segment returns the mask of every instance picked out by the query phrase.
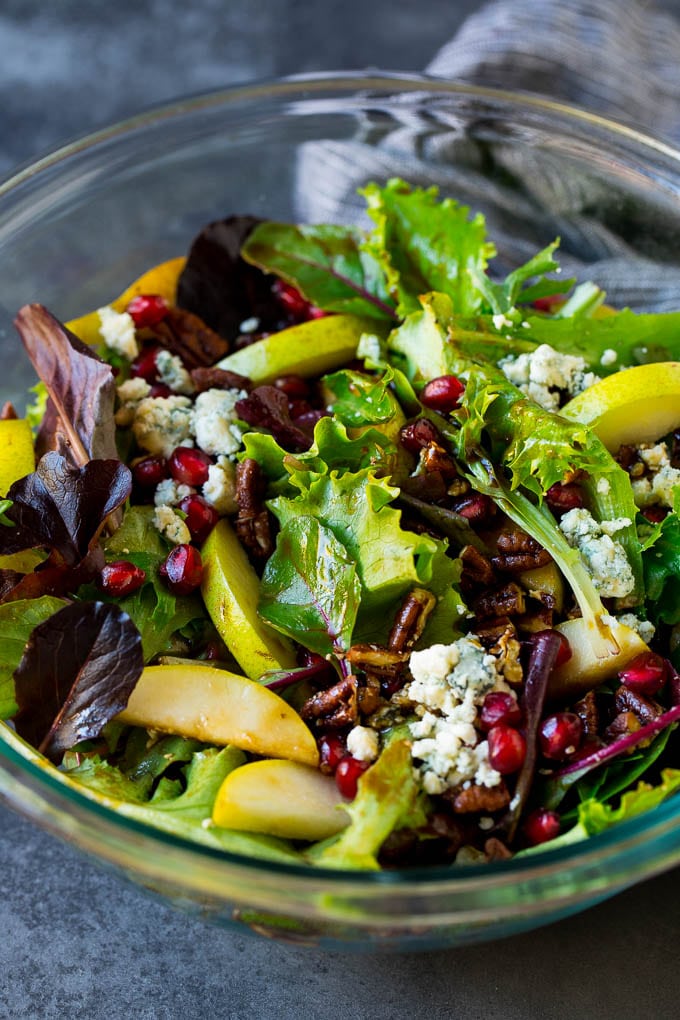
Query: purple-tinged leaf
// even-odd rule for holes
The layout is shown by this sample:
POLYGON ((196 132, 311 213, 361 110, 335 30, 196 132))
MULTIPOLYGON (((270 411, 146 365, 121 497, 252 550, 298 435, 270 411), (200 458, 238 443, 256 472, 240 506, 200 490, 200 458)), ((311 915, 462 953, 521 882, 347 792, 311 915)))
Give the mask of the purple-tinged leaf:
POLYGON ((46 387, 50 398, 36 444, 39 454, 56 449, 77 466, 81 466, 91 459, 116 459, 114 408, 116 389, 112 368, 65 327, 41 304, 30 304, 21 308, 14 322, 28 355, 38 375, 46 387))
POLYGON ((5 516, 16 526, 0 529, 0 556, 32 548, 49 548, 67 566, 75 566, 85 558, 94 545, 107 517, 127 499, 131 490, 131 471, 118 460, 91 460, 82 467, 73 467, 59 453, 51 452, 42 457, 35 472, 15 482, 10 489, 7 497, 13 501, 5 516))
POLYGON ((268 429, 280 445, 290 451, 300 452, 308 450, 312 444, 312 435, 297 426, 290 416, 288 398, 282 390, 270 385, 255 387, 247 397, 236 402, 235 409, 239 418, 254 426, 268 429))
POLYGON ((283 690, 295 683, 307 680, 311 680, 316 683, 326 680, 331 684, 337 681, 337 674, 330 662, 323 660, 308 665, 287 670, 274 670, 265 672, 260 678, 261 683, 272 690, 279 691, 283 690))
POLYGON ((76 602, 59 611, 33 630, 20 663, 14 674, 16 698, 19 709, 14 721, 17 733, 57 763, 64 751, 81 741, 98 737, 104 726, 124 708, 143 668, 141 637, 130 617, 115 605, 96 602, 76 602))

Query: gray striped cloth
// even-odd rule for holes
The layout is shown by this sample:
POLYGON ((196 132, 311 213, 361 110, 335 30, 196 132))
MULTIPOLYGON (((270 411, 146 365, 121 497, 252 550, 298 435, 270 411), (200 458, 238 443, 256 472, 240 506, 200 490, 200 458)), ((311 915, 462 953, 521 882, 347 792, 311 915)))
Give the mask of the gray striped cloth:
MULTIPOLYGON (((561 261, 565 274, 598 282, 614 306, 657 311, 680 310, 680 189, 676 211, 661 211, 653 228, 664 257, 631 253, 629 221, 621 216, 621 198, 607 180, 570 171, 558 151, 552 156, 516 145, 493 147, 494 174, 479 170, 479 150, 454 122, 447 126, 445 107, 424 102, 421 115, 407 96, 401 116, 398 103, 388 128, 383 117, 366 116, 353 139, 307 143, 299 151, 296 201, 299 218, 314 222, 365 222, 363 200, 355 192, 363 182, 399 176, 415 184, 438 183, 442 192, 485 212, 490 234, 499 249, 499 268, 504 270, 520 263, 558 234, 561 239, 561 261), (522 187, 510 186, 505 181, 522 181, 522 187)), ((426 68, 427 74, 460 82, 528 92, 577 105, 680 145, 680 26, 673 16, 658 11, 646 0, 501 0, 488 4, 468 19, 454 38, 445 44, 426 68)))

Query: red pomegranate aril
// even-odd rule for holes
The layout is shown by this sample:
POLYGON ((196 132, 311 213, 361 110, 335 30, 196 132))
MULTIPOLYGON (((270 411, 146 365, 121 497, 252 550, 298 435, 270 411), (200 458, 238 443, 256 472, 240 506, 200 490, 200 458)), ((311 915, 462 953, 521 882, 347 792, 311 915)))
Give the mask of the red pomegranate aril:
POLYGON ((309 304, 307 312, 307 317, 309 320, 313 319, 317 319, 327 317, 330 313, 312 304, 309 304))
POLYGON ((171 476, 176 482, 194 487, 202 485, 208 480, 209 468, 212 463, 212 459, 200 449, 190 447, 178 446, 172 453, 168 461, 168 466, 171 476))
POLYGON ((295 374, 288 374, 276 378, 273 383, 275 387, 283 392, 291 399, 309 397, 310 389, 308 382, 300 376, 295 374))
POLYGON ((126 310, 132 318, 136 327, 140 329, 158 324, 164 319, 169 310, 167 302, 161 295, 152 294, 136 295, 128 304, 126 310))
POLYGON ((102 568, 99 578, 98 585, 103 592, 114 597, 122 597, 132 593, 140 588, 146 580, 146 574, 144 570, 129 561, 121 560, 108 563, 102 568))
POLYGON ((306 319, 308 316, 310 304, 298 289, 278 278, 274 283, 272 289, 278 301, 288 314, 295 319, 300 320, 306 319))
POLYGON ((669 510, 663 507, 654 505, 647 507, 641 511, 642 515, 651 523, 656 524, 660 523, 667 517, 669 510))
POLYGON ((634 692, 645 695, 655 695, 663 688, 668 678, 668 670, 665 660, 654 652, 643 652, 634 658, 624 669, 619 672, 619 677, 623 685, 634 692))
POLYGON ((420 395, 421 402, 427 407, 445 414, 454 410, 457 406, 465 388, 463 383, 454 375, 445 375, 430 380, 423 389, 420 395))
POLYGON ((369 767, 370 763, 345 755, 337 765, 335 772, 335 779, 337 787, 342 796, 349 800, 353 800, 356 797, 358 782, 361 776, 369 767))
POLYGON ((487 520, 495 514, 495 507, 493 502, 489 497, 484 494, 475 494, 465 498, 458 503, 455 508, 457 513, 472 522, 479 522, 487 520))
POLYGON ((224 642, 220 639, 213 639, 207 643, 201 658, 206 661, 225 661, 229 656, 229 652, 224 642))
POLYGON ((530 845, 534 846, 555 839, 560 833, 561 825, 560 816, 555 812, 540 807, 528 816, 524 824, 524 833, 530 845))
POLYGON ((514 774, 521 769, 526 756, 526 740, 518 730, 506 725, 499 724, 491 728, 488 733, 489 761, 492 767, 502 775, 514 774))
POLYGON ((319 766, 321 771, 327 774, 334 774, 341 760, 346 757, 347 753, 344 741, 337 734, 327 734, 321 738, 319 742, 320 764, 319 766))
POLYGON ((168 477, 168 469, 166 460, 160 456, 152 455, 139 460, 132 468, 132 471, 135 482, 141 486, 146 487, 155 487, 162 481, 168 477))
POLYGON ((149 395, 152 398, 166 398, 172 395, 172 390, 167 384, 160 382, 152 383, 149 395))
POLYGON ((425 448, 432 443, 441 441, 441 435, 432 422, 425 418, 419 418, 403 426, 400 431, 400 441, 403 447, 409 452, 418 455, 421 449, 425 448))
POLYGON ((547 758, 558 761, 568 757, 577 751, 583 736, 583 722, 579 716, 571 712, 558 712, 549 716, 542 721, 539 728, 539 741, 542 753, 547 758))
POLYGON ((208 502, 205 498, 197 494, 191 494, 184 497, 179 504, 179 509, 186 514, 185 523, 191 534, 192 539, 200 544, 204 542, 219 520, 219 514, 213 505, 208 502))
POLYGON ((296 399, 289 399, 289 413, 292 420, 308 415, 314 411, 308 400, 295 398, 296 399))
POLYGON ((544 630, 535 632, 532 636, 534 640, 541 634, 549 633, 559 636, 560 644, 557 654, 554 669, 563 665, 571 659, 573 653, 567 637, 559 631, 548 628, 544 630))
POLYGON ((194 546, 187 544, 180 544, 173 548, 164 562, 159 569, 160 574, 168 588, 175 594, 182 595, 189 594, 196 590, 201 584, 203 572, 203 565, 199 551, 194 546))
POLYGON ((561 514, 573 509, 585 507, 585 500, 583 492, 579 484, 573 483, 561 484, 563 483, 555 483, 546 492, 546 501, 551 509, 556 512, 561 514))
POLYGON ((516 699, 512 694, 504 692, 491 692, 485 698, 481 708, 480 717, 481 728, 486 732, 497 725, 516 727, 522 722, 522 711, 516 699))
POLYGON ((158 372, 156 358, 161 348, 156 345, 145 347, 131 364, 130 369, 130 373, 132 377, 141 377, 151 384, 157 380, 158 372))

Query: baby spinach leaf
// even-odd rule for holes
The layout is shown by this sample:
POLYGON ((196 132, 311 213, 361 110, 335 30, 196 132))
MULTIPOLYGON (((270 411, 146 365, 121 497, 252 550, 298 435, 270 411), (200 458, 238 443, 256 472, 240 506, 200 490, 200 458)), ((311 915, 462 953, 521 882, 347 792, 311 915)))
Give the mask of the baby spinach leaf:
POLYGON ((656 624, 660 622, 672 625, 680 623, 680 518, 676 512, 671 512, 661 523, 656 526, 651 536, 644 542, 642 555, 647 595, 647 608, 650 619, 656 624))

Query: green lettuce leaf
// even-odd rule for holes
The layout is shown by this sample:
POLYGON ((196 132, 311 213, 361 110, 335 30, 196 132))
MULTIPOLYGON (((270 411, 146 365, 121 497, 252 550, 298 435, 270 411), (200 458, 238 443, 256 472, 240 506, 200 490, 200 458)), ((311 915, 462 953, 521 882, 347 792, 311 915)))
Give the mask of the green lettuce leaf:
POLYGON ((344 369, 324 377, 323 384, 333 397, 332 404, 333 413, 345 426, 352 427, 386 423, 402 410, 390 389, 394 374, 390 368, 377 378, 362 372, 344 369))
POLYGON ((386 838, 395 830, 401 828, 418 828, 426 823, 426 801, 420 790, 411 761, 410 741, 402 739, 393 739, 387 745, 376 762, 360 778, 356 798, 345 808, 351 817, 351 823, 333 843, 311 851, 310 856, 317 865, 334 868, 379 870, 377 855, 386 838))
POLYGON ((578 810, 579 822, 585 829, 589 835, 600 833, 623 821, 637 816, 659 805, 668 797, 680 789, 680 770, 669 768, 662 771, 660 784, 654 786, 641 781, 636 788, 625 793, 621 797, 619 806, 615 808, 596 799, 588 799, 580 804, 578 810))
MULTIPOLYGON (((536 285, 529 287, 528 283, 536 277, 544 277, 547 273, 559 270, 559 264, 553 256, 559 246, 559 240, 555 240, 521 266, 510 273, 502 283, 495 283, 475 267, 471 267, 471 274, 478 289, 493 313, 504 315, 512 310, 514 306, 535 299, 537 295, 536 285)), ((560 281, 550 280, 546 285, 548 294, 563 293, 574 281, 560 281)))
POLYGON ((260 587, 259 615, 276 629, 301 642, 308 648, 322 655, 343 652, 350 647, 361 595, 361 586, 355 565, 344 546, 329 528, 311 516, 297 516, 286 521, 277 537, 276 549, 266 564, 260 587))
POLYGON ((647 597, 646 606, 649 618, 656 624, 663 623, 674 625, 680 622, 680 518, 676 512, 671 512, 660 524, 656 525, 651 534, 644 543, 642 554, 647 597))
POLYGON ((25 646, 34 628, 43 622, 66 605, 66 601, 50 596, 42 596, 35 599, 18 600, 0 605, 0 719, 9 719, 19 710, 16 702, 13 675, 22 658, 25 646))

